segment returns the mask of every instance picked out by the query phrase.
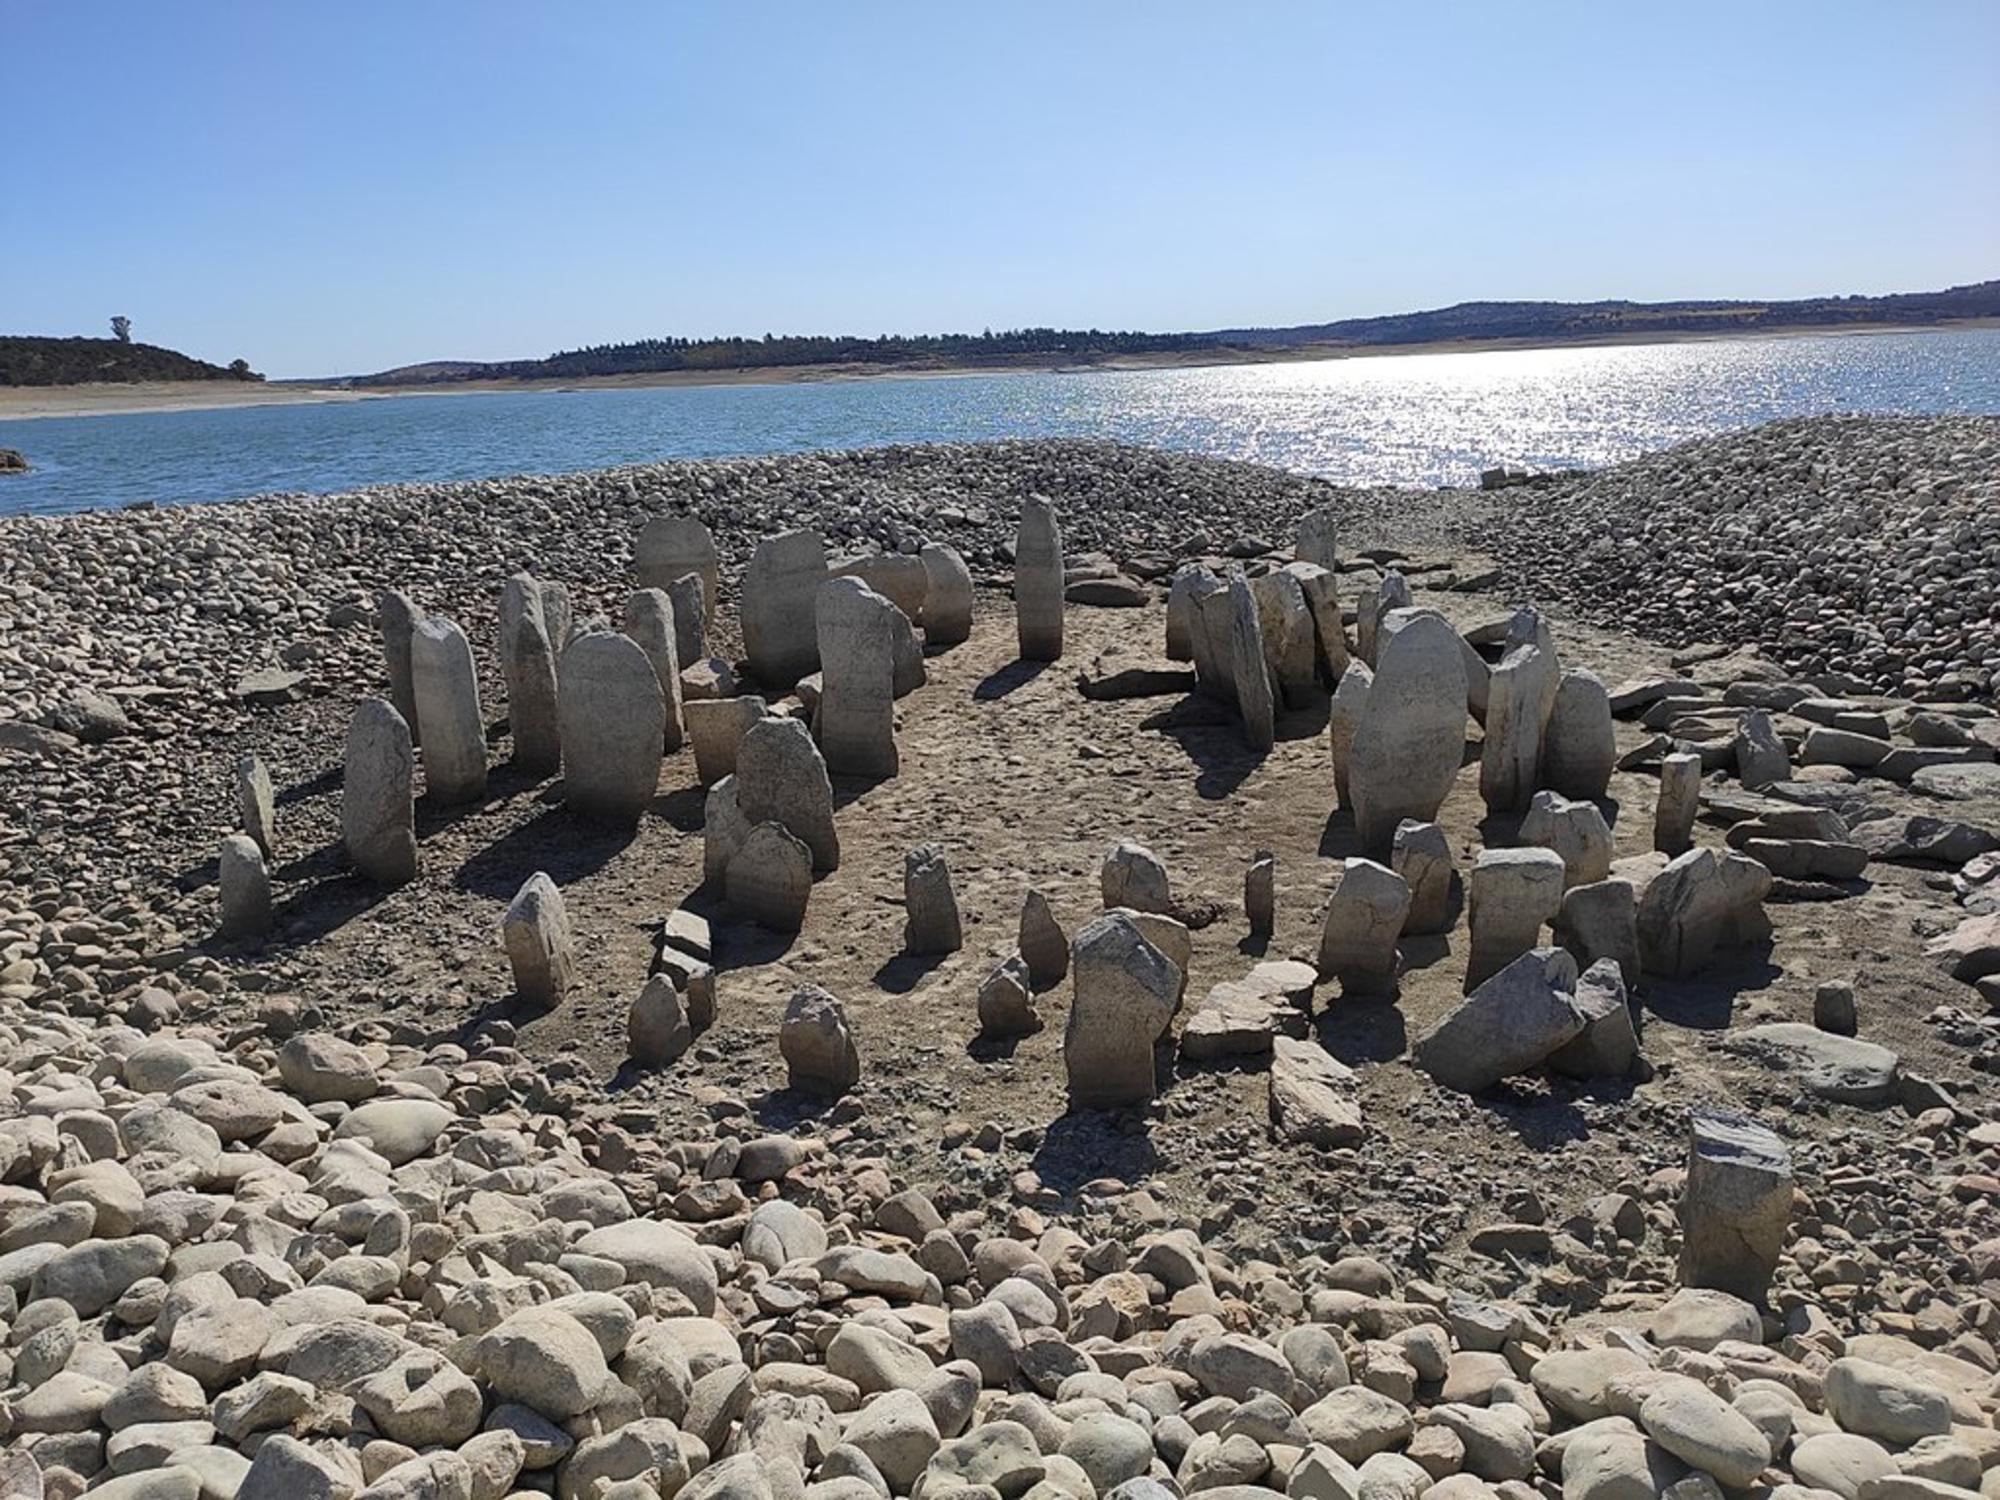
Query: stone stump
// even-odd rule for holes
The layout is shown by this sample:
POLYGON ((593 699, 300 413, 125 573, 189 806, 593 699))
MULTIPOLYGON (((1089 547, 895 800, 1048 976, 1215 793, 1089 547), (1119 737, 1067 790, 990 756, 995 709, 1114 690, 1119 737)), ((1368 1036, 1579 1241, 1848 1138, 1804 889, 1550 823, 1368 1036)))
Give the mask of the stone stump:
POLYGON ((981 984, 975 999, 980 1037, 990 1040, 1003 1040, 1033 1034, 1042 1028, 1043 1023, 1035 1003, 1034 990, 1025 959, 1019 954, 1009 957, 996 967, 981 984))
POLYGON ((1653 847, 1658 852, 1677 857, 1692 847, 1694 827, 1700 804, 1702 765, 1699 754, 1677 751, 1666 756, 1661 764, 1659 793, 1655 813, 1653 847))
POLYGON ((664 589, 641 589, 629 596, 622 611, 621 632, 637 644, 651 664, 662 691, 664 714, 663 750, 669 754, 681 748, 684 738, 684 707, 679 650, 673 602, 664 589))
POLYGON ((1244 901, 1247 923, 1252 937, 1268 938, 1273 935, 1275 924, 1275 892, 1276 858, 1272 852, 1259 850, 1245 870, 1244 901))
POLYGON ((1625 879, 1609 879, 1571 887, 1565 892, 1551 931, 1556 943, 1574 955, 1580 969, 1588 969, 1600 960, 1614 960, 1628 989, 1638 986, 1641 970, 1636 921, 1637 902, 1634 885, 1625 879))
POLYGON ((575 965, 573 940, 561 891, 545 872, 536 872, 523 883, 503 915, 502 934, 518 997, 523 1003, 542 1008, 554 1007, 564 999, 572 981, 575 965))
POLYGON ((1698 1114, 1691 1119, 1686 1179, 1678 1211, 1683 1232, 1678 1275, 1683 1286, 1722 1290, 1757 1304, 1764 1299, 1777 1267, 1793 1205, 1793 1168, 1788 1148, 1776 1134, 1756 1122, 1722 1115, 1698 1114))
POLYGON ((737 802, 743 817, 752 825, 773 821, 788 830, 811 850, 813 870, 823 873, 839 868, 840 846, 835 824, 832 790, 826 764, 803 721, 788 717, 765 716, 752 723, 735 750, 734 769, 737 802))
POLYGON ((384 886, 400 886, 414 877, 418 866, 413 807, 414 753, 408 724, 387 700, 371 697, 362 699, 351 717, 345 750, 341 813, 343 841, 354 864, 364 876, 384 886))
POLYGON ((767 706, 762 696, 752 695, 687 701, 683 706, 688 735, 693 749, 698 782, 706 788, 737 771, 743 741, 753 726, 766 717, 767 706))
POLYGON ((1169 878, 1163 863, 1146 846, 1127 840, 1114 845, 1107 853, 1100 867, 1100 888, 1103 906, 1107 909, 1126 908, 1136 911, 1172 915, 1173 907, 1169 878))
POLYGON ((1045 989, 1067 978, 1070 956, 1069 939, 1060 926, 1045 895, 1040 890, 1030 889, 1024 900, 1018 931, 1018 948, 1028 970, 1031 987, 1036 990, 1045 989))
POLYGON ((728 864, 747 838, 753 826, 740 810, 735 778, 731 776, 722 779, 710 788, 704 802, 703 842, 704 846, 704 883, 713 890, 725 889, 728 864))
MULTIPOLYGON (((635 543, 634 576, 638 588, 668 590, 677 579, 692 574, 702 579, 704 611, 700 624, 705 629, 711 625, 719 587, 718 555, 710 529, 696 517, 685 515, 663 515, 653 518, 643 527, 635 543)), ((701 653, 695 651, 682 659, 693 660, 701 653)))
POLYGON ((824 583, 819 591, 818 632, 822 679, 818 713, 819 741, 830 774, 880 778, 894 776, 900 767, 894 729, 894 605, 854 578, 837 578, 824 583))
POLYGON ((1612 833, 1595 803, 1567 798, 1551 790, 1534 793, 1528 812, 1518 829, 1522 844, 1554 850, 1564 863, 1566 887, 1597 882, 1609 878, 1613 847, 1612 833))
POLYGON ((420 731, 413 682, 411 658, 412 636, 421 614, 411 597, 401 590, 387 589, 379 592, 376 603, 376 620, 383 648, 388 682, 388 700, 409 727, 414 745, 420 731))
POLYGON ((1399 969, 1398 941, 1411 907, 1411 890, 1400 875, 1368 859, 1350 858, 1343 862, 1342 877, 1329 903, 1324 920, 1317 965, 1321 980, 1339 980, 1344 996, 1393 995, 1397 988, 1399 969))
POLYGON ((705 594, 706 586, 699 573, 684 573, 667 584, 664 590, 672 606, 677 661, 692 664, 707 657, 707 623, 713 609, 705 594))
POLYGON ((1229 584, 1229 665, 1234 687, 1236 704, 1246 743, 1255 751, 1269 751, 1275 743, 1275 698, 1264 649, 1262 630, 1254 595, 1240 568, 1233 571, 1229 584))
POLYGON ((1195 661, 1194 620, 1200 594, 1212 592, 1219 583, 1211 571, 1197 563, 1183 567, 1175 573, 1170 584, 1166 609, 1166 656, 1170 661, 1195 661))
POLYGON ((1339 571, 1337 542, 1338 512, 1331 506, 1316 509, 1303 515, 1298 524, 1295 546, 1295 557, 1302 561, 1315 564, 1331 573, 1339 571))
POLYGON ((1739 779, 1746 788, 1757 789, 1789 779, 1791 772, 1790 755, 1767 710, 1758 708, 1746 711, 1741 718, 1734 743, 1736 765, 1739 779))
POLYGON ((412 682, 418 708, 427 796, 443 804, 477 800, 484 795, 487 777, 485 735, 476 674, 470 647, 461 629, 449 619, 429 618, 417 623, 411 638, 412 682))
POLYGON ((818 591, 826 580, 827 562, 823 540, 815 530, 795 530, 759 541, 743 578, 739 611, 746 655, 752 675, 771 688, 787 689, 820 666, 816 616, 818 591))
POLYGON ((788 1087, 796 1091, 838 1098, 860 1081, 860 1062, 853 1034, 841 1002, 832 993, 816 985, 806 984, 793 993, 780 1026, 780 1051, 788 1071, 788 1087))
POLYGON ((275 791, 268 771, 258 755, 249 753, 237 757, 234 768, 235 800, 242 831, 252 839, 267 858, 273 853, 275 838, 275 791))
POLYGON ((1453 924, 1451 898, 1455 867, 1450 842, 1439 824, 1406 819, 1399 824, 1393 837, 1391 867, 1404 880, 1410 891, 1410 907, 1401 931, 1410 936, 1449 933, 1453 924))
POLYGON ((595 630, 578 637, 563 654, 560 678, 560 713, 565 805, 584 816, 616 824, 636 824, 657 793, 665 733, 665 699, 653 665, 641 648, 625 635, 595 630))
POLYGON ((1682 978, 1706 968, 1723 951, 1765 942, 1773 932, 1763 904, 1773 885, 1772 874, 1765 865, 1746 855, 1695 848, 1675 858, 1648 883, 1639 901, 1636 922, 1641 968, 1646 973, 1682 978))
POLYGON ((904 950, 913 955, 938 955, 956 952, 963 944, 962 923, 944 851, 935 843, 926 843, 907 852, 904 867, 905 929, 904 950))
POLYGON ((956 645, 968 640, 972 630, 974 593, 971 575, 960 553, 953 547, 925 542, 919 554, 927 577, 927 592, 922 621, 926 645, 934 649, 956 645))
POLYGON ((1601 679, 1591 672, 1575 669, 1562 672, 1543 741, 1541 776, 1545 785, 1564 796, 1592 802, 1604 799, 1617 759, 1615 728, 1607 690, 1601 679))
POLYGON ((1464 989, 1469 994, 1486 979, 1539 945, 1541 927, 1557 915, 1564 890, 1565 869, 1561 856, 1548 848, 1484 849, 1475 858, 1468 883, 1469 957, 1464 989))
POLYGON ((269 932, 273 919, 271 883, 261 848, 249 835, 238 833, 223 838, 219 851, 217 884, 220 910, 219 935, 226 940, 259 937, 269 932))
POLYGON ((781 934, 800 931, 811 894, 812 856, 806 844, 777 823, 769 822, 753 825, 728 859, 723 881, 729 906, 753 924, 781 934))
POLYGON ((688 1011, 672 978, 663 972, 650 977, 628 1012, 628 1052, 632 1060, 642 1066, 657 1067, 669 1064, 684 1054, 692 1043, 694 1031, 688 1011))
POLYGON ((501 591, 499 641, 514 759, 522 768, 539 775, 551 774, 559 768, 561 755, 555 646, 550 637, 540 584, 524 573, 508 578, 501 591))
POLYGON ((1063 1040, 1063 1056, 1072 1108, 1111 1108, 1145 1103, 1155 1092, 1154 1044, 1170 1023, 1183 979, 1175 963, 1145 938, 1131 916, 1109 912, 1080 929, 1073 944, 1071 971, 1075 993, 1063 1040))
POLYGON ((1427 610, 1402 610, 1386 616, 1373 679, 1349 755, 1348 781, 1359 836, 1364 850, 1387 853, 1397 825, 1406 818, 1432 822, 1461 769, 1466 718, 1466 685, 1458 633, 1441 614, 1427 610))
POLYGON ((1023 661, 1058 661, 1063 649, 1064 558, 1061 532, 1053 506, 1045 497, 1033 496, 1023 503, 1016 541, 1014 568, 1014 587, 1019 655, 1023 661))

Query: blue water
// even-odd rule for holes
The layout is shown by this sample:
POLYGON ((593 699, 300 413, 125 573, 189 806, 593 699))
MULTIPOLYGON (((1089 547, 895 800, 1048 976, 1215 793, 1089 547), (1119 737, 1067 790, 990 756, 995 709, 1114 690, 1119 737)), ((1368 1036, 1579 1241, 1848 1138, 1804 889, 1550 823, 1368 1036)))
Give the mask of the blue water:
POLYGON ((0 421, 0 445, 23 450, 36 470, 0 479, 0 513, 215 501, 274 491, 332 492, 372 483, 558 472, 632 462, 894 443, 1041 436, 1094 436, 1264 462, 1349 483, 1462 484, 1496 461, 1543 467, 1601 465, 1702 435, 1784 416, 1827 412, 2000 413, 2000 330, 1736 340, 1649 346, 1419 355, 1180 370, 881 379, 794 385, 691 387, 403 397, 343 403, 0 421))

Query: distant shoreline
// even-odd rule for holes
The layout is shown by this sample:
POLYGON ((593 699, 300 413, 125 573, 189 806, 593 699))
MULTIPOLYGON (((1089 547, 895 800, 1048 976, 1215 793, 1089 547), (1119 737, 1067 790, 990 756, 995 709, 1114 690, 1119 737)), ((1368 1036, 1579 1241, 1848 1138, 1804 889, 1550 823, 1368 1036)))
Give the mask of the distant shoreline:
POLYGON ((2000 327, 2000 318, 1975 318, 1911 325, 1817 325, 1749 332, 1725 330, 1662 334, 1650 332, 1565 340, 1489 339, 1372 346, 1311 345, 1269 350, 1222 348, 1115 357, 1075 363, 1036 358, 981 364, 843 364, 764 367, 710 371, 671 371, 564 379, 480 380, 421 385, 376 386, 280 381, 236 385, 207 381, 0 387, 0 422, 40 419, 281 405, 341 403, 412 397, 675 387, 813 384, 839 381, 948 378, 1034 373, 1091 373, 1298 363, 1342 359, 1724 342, 1749 342, 1832 336, 1859 337, 2000 327))

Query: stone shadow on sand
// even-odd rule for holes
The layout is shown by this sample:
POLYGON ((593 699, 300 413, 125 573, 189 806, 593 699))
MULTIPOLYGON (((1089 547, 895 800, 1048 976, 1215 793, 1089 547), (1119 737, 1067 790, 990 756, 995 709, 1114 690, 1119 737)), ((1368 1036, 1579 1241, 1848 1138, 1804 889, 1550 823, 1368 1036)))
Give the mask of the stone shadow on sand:
POLYGON ((1482 1094, 1470 1097, 1472 1104, 1531 1150, 1551 1150, 1590 1138, 1591 1130, 1589 1122, 1572 1101, 1558 1093, 1540 1093, 1524 1080, 1508 1079, 1482 1094))
POLYGON ((1328 816, 1323 827, 1318 847, 1319 856, 1336 860, 1360 856, 1364 853, 1352 810, 1346 807, 1336 807, 1328 816))
POLYGON ((1056 664, 1049 662, 1017 659, 998 668, 975 685, 972 695, 973 701, 996 701, 1004 698, 1019 688, 1027 685, 1056 664))
POLYGON ((637 832, 634 827, 594 822, 552 805, 469 857, 451 877, 456 888, 498 899, 510 899, 534 872, 546 872, 559 888, 596 872, 633 842, 637 832))
POLYGON ((1722 963, 1681 979, 1648 974, 1641 983, 1639 998, 1642 1009, 1668 1023, 1692 1029, 1718 1031, 1729 1029, 1735 1000, 1747 992, 1767 989, 1783 977, 1783 971, 1770 960, 1771 945, 1768 941, 1752 947, 1732 951, 1722 963))
POLYGON ((1407 1023, 1398 1005, 1381 1000, 1347 999, 1336 995, 1327 998, 1326 1007, 1313 1023, 1321 1046, 1346 1065, 1385 1062, 1401 1057, 1408 1048, 1407 1023))
POLYGON ((291 806, 339 791, 344 786, 345 774, 344 761, 336 760, 313 776, 293 783, 276 791, 273 800, 275 806, 291 806))
POLYGON ((1030 1164, 1044 1186, 1067 1198, 1085 1184, 1100 1178, 1115 1178, 1130 1186, 1140 1186, 1162 1165, 1151 1137, 1150 1122, 1139 1116, 1137 1130, 1127 1130, 1125 1111, 1079 1110, 1063 1114, 1048 1126, 1030 1164))
POLYGON ((273 903, 272 945, 299 946, 314 942, 378 905, 390 892, 362 875, 341 868, 345 855, 339 845, 331 845, 286 869, 309 862, 322 866, 322 873, 310 884, 273 903))
POLYGON ((708 789, 697 784, 656 795, 650 810, 681 833, 694 834, 702 832, 705 827, 705 808, 708 789))
POLYGON ((871 977, 871 982, 879 989, 891 994, 906 994, 913 990, 930 974, 941 966, 951 954, 916 954, 900 952, 882 963, 871 977))
POLYGON ((1232 727, 1180 727, 1165 729, 1165 735, 1177 743, 1197 769, 1194 788, 1198 796, 1207 801, 1226 801, 1264 760, 1264 753, 1252 750, 1244 744, 1238 729, 1232 727))

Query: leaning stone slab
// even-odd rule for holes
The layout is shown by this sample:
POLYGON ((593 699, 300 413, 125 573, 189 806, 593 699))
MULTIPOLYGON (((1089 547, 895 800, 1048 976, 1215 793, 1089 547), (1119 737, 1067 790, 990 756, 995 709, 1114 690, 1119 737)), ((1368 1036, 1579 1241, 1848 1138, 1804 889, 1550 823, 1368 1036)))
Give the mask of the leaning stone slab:
POLYGON ((1269 750, 1275 742, 1275 697, 1265 652, 1257 604, 1241 569, 1233 571, 1229 585, 1229 662, 1237 708, 1246 741, 1253 750, 1269 750))
POLYGON ((389 701, 371 697, 359 702, 351 719, 346 743, 341 804, 342 837, 351 860, 363 875, 381 885, 398 886, 413 878, 418 865, 413 810, 414 753, 408 726, 389 701))
POLYGON ((683 706, 688 736, 692 743, 698 781, 706 788, 737 771, 742 743, 752 727, 767 716, 767 707, 762 696, 747 696, 687 701, 683 706))
POLYGON ((820 667, 816 615, 818 590, 826 580, 827 562, 823 540, 816 531, 795 530, 759 541, 744 575, 741 591, 740 616, 746 654, 752 675, 773 688, 786 689, 820 667))
POLYGON ((1338 575, 1312 563, 1301 561, 1290 564, 1283 570, 1298 579, 1305 602, 1313 620, 1320 676, 1329 684, 1337 683, 1349 666, 1351 657, 1344 630, 1342 608, 1338 595, 1338 575))
POLYGON ((1888 1048, 1852 1037, 1843 1036, 1803 1023, 1779 1021, 1725 1034, 1724 1045, 1791 1075, 1806 1092, 1834 1101, 1863 1106, 1879 1106, 1894 1100, 1901 1073, 1901 1058, 1888 1048))
POLYGON ((1357 658, 1350 663, 1339 679, 1332 695, 1329 712, 1329 742, 1334 772, 1337 804, 1350 810, 1353 805, 1350 774, 1353 744, 1364 718, 1373 680, 1373 670, 1357 658))
POLYGON ((1368 859, 1350 858, 1344 861, 1342 878, 1329 903, 1324 920, 1317 965, 1322 980, 1340 980, 1343 995, 1394 995, 1400 962, 1397 944, 1411 906, 1411 891, 1401 875, 1368 859))
POLYGON ((1052 504, 1042 496, 1032 496, 1023 503, 1015 547, 1014 585, 1019 653, 1025 661, 1055 661, 1062 655, 1064 582, 1062 537, 1052 504))
POLYGON ((618 823, 635 823, 650 805, 658 788, 665 732, 665 699, 652 663, 636 643, 622 634, 594 630, 577 638, 563 654, 560 676, 560 711, 565 804, 585 816, 618 823))
POLYGON ((1539 782, 1543 734, 1553 711, 1559 680, 1559 667, 1552 648, 1545 650, 1537 639, 1538 620, 1510 634, 1509 649, 1491 674, 1480 773, 1480 792, 1488 808, 1495 813, 1524 810, 1539 782))
POLYGON ((665 590, 641 589, 629 596, 623 610, 621 629, 646 655, 661 686, 665 716, 664 750, 669 753, 679 749, 683 742, 684 700, 674 607, 665 590))
POLYGON ((919 554, 927 578, 927 590, 922 616, 926 646, 935 649, 959 644, 970 638, 973 620, 973 583, 968 569, 958 550, 942 544, 925 543, 919 554))
POLYGON ((962 924, 947 862, 941 846, 928 842, 907 852, 904 863, 905 951, 916 956, 955 953, 963 944, 962 924))
POLYGON ((1468 993, 1539 945, 1541 928, 1557 915, 1564 890, 1565 870, 1561 857, 1550 849, 1529 848, 1521 849, 1484 849, 1476 856, 1468 882, 1469 956, 1464 990, 1468 993))
POLYGON ((1213 591, 1208 585, 1216 581, 1210 571, 1197 563, 1183 567, 1174 574, 1168 593, 1166 613, 1166 656, 1169 661, 1194 662, 1195 613, 1198 607, 1198 594, 1213 591))
POLYGON ((415 743, 418 721, 411 657, 412 637, 421 613, 409 595, 400 590, 386 589, 377 596, 376 617, 386 665, 389 701, 410 728, 415 743))
POLYGON ((797 932, 802 928, 811 891, 812 857, 807 845, 780 825, 770 822, 754 825, 728 860, 724 877, 726 900, 747 921, 775 932, 797 932))
POLYGON ((1364 850, 1387 853, 1397 824, 1406 818, 1432 822, 1457 776, 1463 755, 1466 708, 1465 672, 1457 633, 1443 616, 1431 610, 1398 610, 1385 617, 1372 686, 1349 754, 1348 781, 1359 836, 1364 850))
POLYGON ((1106 1108, 1143 1103, 1155 1094, 1154 1043, 1169 1024, 1182 982, 1181 970, 1145 937, 1130 916, 1108 912, 1078 931, 1073 947, 1071 970, 1076 990, 1062 1044, 1071 1106, 1078 1108, 1106 1108))
POLYGON ((1616 961, 1604 958, 1586 968, 1577 979, 1573 997, 1577 1008, 1585 1018, 1584 1030, 1549 1055, 1548 1065, 1553 1072, 1581 1079, 1625 1078, 1639 1062, 1639 1044, 1625 982, 1616 961))
POLYGON ((833 1096, 843 1094, 860 1080, 858 1049, 842 1003, 828 991, 810 983, 797 989, 789 1002, 780 1029, 780 1050, 788 1070, 788 1086, 797 1091, 833 1096))
POLYGON ((485 736, 476 674, 470 647, 461 629, 449 619, 431 618, 417 623, 411 638, 412 683, 421 727, 420 736, 428 795, 442 804, 478 800, 486 789, 485 736))
POLYGON ((1642 969, 1650 974, 1681 978, 1707 967, 1720 952, 1767 941, 1772 929, 1762 905, 1773 884, 1768 868, 1747 856, 1697 848, 1671 861, 1647 886, 1638 906, 1637 925, 1642 969))
POLYGON ((839 868, 840 846, 835 824, 832 790, 826 764, 804 723, 791 717, 763 716, 752 722, 736 747, 733 759, 737 800, 743 816, 752 824, 777 822, 807 845, 812 854, 814 870, 823 873, 839 868))
POLYGON ((692 664, 703 660, 708 655, 706 622, 712 613, 712 606, 706 596, 706 586, 700 574, 685 573, 671 581, 664 589, 672 606, 676 655, 679 661, 692 664))
POLYGON ((895 608, 889 601, 853 578, 836 578, 820 586, 817 623, 822 679, 817 719, 820 743, 830 774, 875 777, 895 776, 900 764, 894 730, 895 608))
POLYGON ((1282 1141, 1333 1148, 1358 1144, 1365 1135, 1355 1074, 1315 1042, 1282 1035, 1273 1038, 1268 1087, 1269 1112, 1273 1133, 1282 1141))
POLYGON ((502 925, 503 944, 509 960, 518 997, 530 1006, 551 1007, 563 1001, 573 977, 575 961, 573 941, 561 891, 545 872, 536 872, 522 885, 505 912, 502 925))
POLYGON ((737 785, 734 776, 724 778, 710 788, 704 803, 703 839, 704 843, 704 883, 713 889, 724 889, 729 864, 748 837, 753 826, 740 809, 737 785))
POLYGON ((1754 1302, 1762 1301, 1777 1267, 1793 1204, 1793 1170, 1789 1152, 1781 1139, 1764 1126, 1735 1117, 1699 1113, 1692 1118, 1686 1177, 1679 1209, 1682 1232, 1679 1273, 1682 1286, 1716 1288, 1754 1302))
POLYGON ((1521 955, 1487 979, 1413 1046, 1411 1060, 1445 1087, 1473 1094, 1536 1066, 1584 1030, 1588 1019, 1574 997, 1577 975, 1574 960, 1562 949, 1537 949, 1521 955))
POLYGON ((1580 969, 1586 970, 1600 960, 1609 959, 1617 965, 1628 990, 1638 985, 1641 972, 1636 922, 1637 900, 1633 882, 1617 877, 1572 887, 1565 892, 1551 930, 1556 943, 1574 955, 1580 969))
POLYGON ((238 817, 242 831, 254 841, 267 858, 273 853, 275 842, 275 794, 270 775, 260 757, 251 752, 238 757, 234 765, 233 780, 238 817))
POLYGON ((710 529, 696 517, 685 515, 664 515, 653 518, 642 529, 635 544, 634 563, 635 582, 640 589, 668 589, 675 580, 690 573, 701 577, 706 611, 702 621, 704 629, 712 624, 712 613, 719 589, 718 553, 710 529))
POLYGON ((1019 924, 1018 943, 1020 954, 1027 966, 1031 985, 1036 991, 1047 988, 1067 978, 1070 953, 1069 939, 1057 921, 1046 897, 1040 890, 1030 889, 1025 897, 1019 924))

